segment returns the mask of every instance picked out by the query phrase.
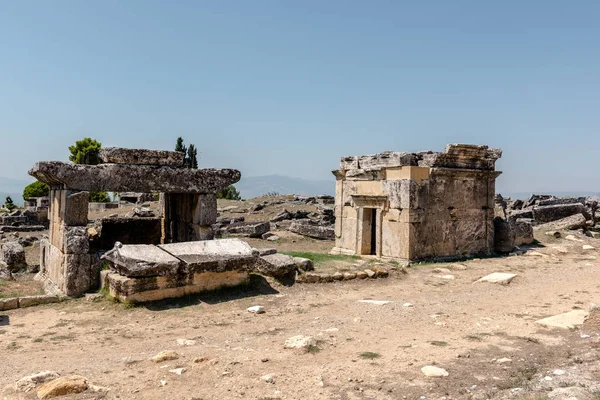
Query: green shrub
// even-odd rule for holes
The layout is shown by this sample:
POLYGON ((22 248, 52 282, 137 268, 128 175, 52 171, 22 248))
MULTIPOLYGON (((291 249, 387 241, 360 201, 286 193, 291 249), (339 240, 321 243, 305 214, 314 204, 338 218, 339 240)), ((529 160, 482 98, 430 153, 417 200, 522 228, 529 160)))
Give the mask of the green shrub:
POLYGON ((24 188, 23 195, 24 199, 32 197, 41 197, 49 195, 50 189, 48 185, 44 183, 39 181, 35 181, 24 188))

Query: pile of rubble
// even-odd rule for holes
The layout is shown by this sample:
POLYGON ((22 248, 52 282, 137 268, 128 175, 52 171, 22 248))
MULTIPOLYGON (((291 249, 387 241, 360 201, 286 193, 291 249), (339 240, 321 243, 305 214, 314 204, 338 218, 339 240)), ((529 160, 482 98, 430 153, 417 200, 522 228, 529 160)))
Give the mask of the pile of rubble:
POLYGON ((48 225, 47 214, 47 208, 44 215, 40 217, 40 213, 36 210, 25 209, 24 211, 17 210, 0 214, 0 233, 5 232, 19 232, 40 231, 46 229, 48 225))
POLYGON ((504 198, 499 193, 495 199, 495 243, 496 251, 503 252, 510 252, 516 246, 533 242, 533 230, 556 231, 566 229, 572 230, 582 229, 585 233, 599 221, 600 217, 597 213, 600 198, 595 196, 581 197, 560 197, 552 195, 541 195, 535 194, 526 200, 513 200, 509 198, 504 198))
MULTIPOLYGON (((261 221, 247 222, 244 216, 238 216, 234 217, 228 216, 219 217, 216 223, 212 225, 216 237, 221 237, 224 235, 256 238, 260 238, 273 241, 279 238, 270 231, 281 230, 285 230, 305 236, 321 240, 335 240, 334 229, 335 218, 333 207, 329 207, 324 205, 319 205, 316 211, 309 211, 303 210, 289 211, 285 209, 274 216, 267 221, 261 221)), ((268 205, 273 203, 264 202, 258 205, 264 206, 251 212, 256 212, 268 205)), ((318 197, 310 197, 311 201, 322 198, 327 196, 320 196, 318 197)), ((296 196, 294 202, 298 201, 296 196)))

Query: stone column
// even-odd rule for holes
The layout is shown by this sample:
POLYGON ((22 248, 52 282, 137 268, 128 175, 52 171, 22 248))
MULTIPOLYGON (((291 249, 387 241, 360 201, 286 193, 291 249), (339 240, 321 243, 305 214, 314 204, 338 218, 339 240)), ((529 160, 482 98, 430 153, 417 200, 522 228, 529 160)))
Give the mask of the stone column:
POLYGON ((40 269, 42 276, 48 280, 55 289, 68 296, 78 296, 88 290, 93 279, 90 263, 89 244, 86 227, 87 223, 89 192, 75 192, 67 190, 51 190, 50 199, 50 225, 49 240, 42 242, 40 269))
POLYGON ((163 212, 163 234, 162 243, 171 243, 202 240, 211 240, 215 237, 211 226, 216 222, 217 214, 217 205, 216 194, 211 193, 207 194, 167 193, 161 195, 161 205, 163 212))

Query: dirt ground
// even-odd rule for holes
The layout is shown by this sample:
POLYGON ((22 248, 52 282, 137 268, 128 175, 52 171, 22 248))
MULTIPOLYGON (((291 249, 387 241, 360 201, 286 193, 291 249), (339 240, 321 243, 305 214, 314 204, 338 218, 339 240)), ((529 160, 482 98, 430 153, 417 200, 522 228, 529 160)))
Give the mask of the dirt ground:
POLYGON ((63 375, 78 374, 107 390, 63 397, 77 399, 460 399, 514 398, 543 399, 549 388, 585 385, 591 393, 599 389, 594 382, 600 380, 600 344, 597 336, 582 336, 579 330, 548 329, 535 324, 537 319, 577 309, 586 309, 600 298, 600 264, 597 258, 600 241, 576 233, 578 242, 541 236, 542 246, 520 256, 473 260, 457 264, 427 264, 410 267, 407 274, 395 273, 388 278, 286 286, 255 276, 250 286, 194 297, 130 307, 104 300, 90 301, 79 299, 0 313, 0 386, 6 398, 34 399, 35 392, 24 393, 14 390, 15 381, 24 376, 48 369, 63 375), (314 336, 318 343, 307 352, 283 348, 285 340, 296 335, 314 336), (473 282, 490 272, 511 272, 519 275, 508 285, 473 282), (439 378, 425 377, 420 369, 428 364, 446 369, 450 376, 439 378), (156 364, 148 359, 163 350, 175 350, 181 358, 156 364), (265 306, 265 314, 250 314, 246 308, 257 305, 265 306), (383 305, 358 302, 367 299, 390 301, 383 305), (168 371, 184 367, 182 376, 168 371), (176 339, 189 339, 188 345, 179 345, 176 339), (583 250, 583 244, 591 244, 597 249, 583 250), (435 268, 449 268, 450 272, 435 272, 435 268), (264 375, 271 375, 273 383, 265 382, 264 375), (455 279, 443 279, 438 276, 450 274, 455 279))

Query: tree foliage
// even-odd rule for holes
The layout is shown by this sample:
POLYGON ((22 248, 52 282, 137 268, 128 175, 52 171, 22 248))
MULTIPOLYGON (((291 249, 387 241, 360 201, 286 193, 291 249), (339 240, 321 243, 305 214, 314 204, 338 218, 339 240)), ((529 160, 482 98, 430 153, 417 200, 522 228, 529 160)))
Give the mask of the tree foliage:
POLYGON ((217 198, 220 199, 237 200, 241 200, 240 194, 233 185, 231 185, 217 192, 217 198))
POLYGON ((35 181, 24 188, 23 195, 24 199, 32 197, 43 197, 49 195, 50 189, 48 185, 44 183, 39 181, 35 181))
POLYGON ((84 138, 84 139, 77 141, 74 146, 69 146, 69 150, 71 154, 69 157, 69 160, 77 164, 95 165, 100 163, 99 154, 101 147, 101 143, 93 139, 89 138, 84 138))
MULTIPOLYGON (((70 155, 69 160, 77 164, 95 165, 100 163, 99 152, 102 146, 101 143, 91 138, 84 138, 84 139, 77 141, 74 146, 69 146, 70 155)), ((107 192, 103 191, 90 191, 90 201, 93 202, 102 202, 100 203, 110 202, 110 198, 107 192)))
POLYGON ((107 203, 111 201, 109 196, 107 192, 105 191, 94 191, 90 192, 90 201, 92 202, 103 203, 107 203))

